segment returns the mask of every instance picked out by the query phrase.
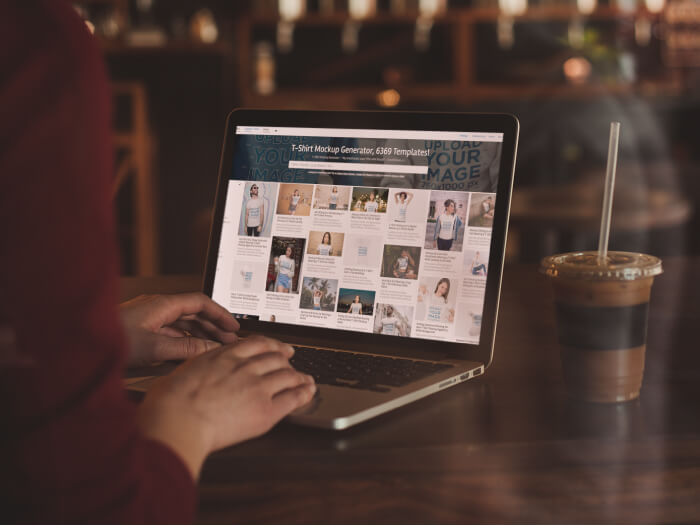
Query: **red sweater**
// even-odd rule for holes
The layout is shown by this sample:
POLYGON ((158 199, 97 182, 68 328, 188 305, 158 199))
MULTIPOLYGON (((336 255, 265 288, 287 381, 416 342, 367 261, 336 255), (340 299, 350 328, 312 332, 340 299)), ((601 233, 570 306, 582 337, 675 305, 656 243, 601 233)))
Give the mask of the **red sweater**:
POLYGON ((195 487, 189 472, 179 458, 164 445, 141 437, 135 423, 135 409, 126 398, 121 383, 126 349, 116 307, 118 266, 110 189, 113 159, 110 131, 110 94, 102 61, 93 39, 67 2, 55 0, 0 0, 0 417, 1 421, 0 492, 0 521, 24 523, 74 523, 79 522, 144 524, 192 522, 195 505, 195 487))

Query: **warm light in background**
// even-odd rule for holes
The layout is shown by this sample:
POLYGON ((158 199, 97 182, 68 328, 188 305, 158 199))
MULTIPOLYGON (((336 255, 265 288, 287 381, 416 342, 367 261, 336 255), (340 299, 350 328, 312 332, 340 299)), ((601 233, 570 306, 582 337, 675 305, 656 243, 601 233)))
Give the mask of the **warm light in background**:
POLYGON ((376 99, 379 106, 387 108, 397 106, 400 100, 400 95, 398 91, 394 89, 388 89, 378 93, 376 99))
POLYGON ((418 9, 421 16, 429 17, 433 17, 440 14, 444 13, 446 9, 447 5, 446 0, 419 0, 418 9))
POLYGON ((597 5, 597 0, 577 0, 577 7, 580 13, 585 14, 590 14, 596 9, 597 5))
POLYGON ((349 0, 348 6, 348 10, 351 17, 355 19, 363 19, 373 15, 376 13, 376 0, 349 0))
POLYGON ((527 10, 528 4, 527 0, 498 0, 499 8, 503 14, 507 15, 512 16, 522 15, 527 10))
POLYGON ((278 7, 280 18, 287 21, 292 21, 297 19, 306 13, 306 0, 278 0, 278 7))
POLYGON ((652 13, 659 13, 664 9, 666 2, 665 0, 645 0, 645 5, 648 11, 652 13))
POLYGON ((568 81, 573 84, 581 84, 585 83, 591 73, 592 69, 590 62, 586 59, 582 57, 573 57, 566 60, 563 65, 564 74, 567 80, 568 81))

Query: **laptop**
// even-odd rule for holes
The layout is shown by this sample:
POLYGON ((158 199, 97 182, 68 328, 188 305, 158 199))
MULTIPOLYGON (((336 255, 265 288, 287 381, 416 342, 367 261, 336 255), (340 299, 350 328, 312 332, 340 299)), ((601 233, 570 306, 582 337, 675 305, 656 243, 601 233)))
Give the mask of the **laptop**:
POLYGON ((499 114, 237 110, 229 114, 219 172, 219 178, 203 290, 240 320, 242 334, 262 333, 296 346, 292 366, 313 375, 319 387, 313 401, 287 417, 293 423, 341 430, 483 374, 492 359, 519 125, 515 116, 499 114))

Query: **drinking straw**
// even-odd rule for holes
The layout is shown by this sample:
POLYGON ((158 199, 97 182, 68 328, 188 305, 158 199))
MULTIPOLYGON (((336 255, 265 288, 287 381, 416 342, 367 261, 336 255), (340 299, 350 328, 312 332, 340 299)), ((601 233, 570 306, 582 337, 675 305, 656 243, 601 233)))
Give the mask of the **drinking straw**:
POLYGON ((618 153, 620 125, 620 122, 611 122, 607 163, 602 212, 601 224, 598 248, 598 258, 600 264, 604 264, 607 257, 610 228, 613 196, 618 153))

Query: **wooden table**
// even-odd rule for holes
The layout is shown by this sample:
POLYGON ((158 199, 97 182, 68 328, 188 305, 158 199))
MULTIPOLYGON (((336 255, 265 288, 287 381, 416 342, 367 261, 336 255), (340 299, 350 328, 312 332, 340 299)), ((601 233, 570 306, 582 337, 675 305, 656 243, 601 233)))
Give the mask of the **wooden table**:
MULTIPOLYGON (((485 375, 346 431, 336 432, 304 428, 282 423, 265 436, 210 456, 202 472, 198 523, 316 524, 359 523, 435 524, 450 523, 700 523, 700 351, 696 331, 700 321, 700 279, 694 277, 700 270, 700 258, 664 260, 665 272, 655 283, 652 295, 645 381, 639 401, 609 406, 579 403, 567 399, 562 381, 554 332, 554 316, 549 285, 533 265, 506 266, 494 363, 485 375)), ((124 279, 124 293, 129 296, 141 287, 170 291, 197 288, 197 278, 170 277, 149 280, 124 279)))

